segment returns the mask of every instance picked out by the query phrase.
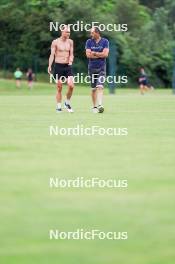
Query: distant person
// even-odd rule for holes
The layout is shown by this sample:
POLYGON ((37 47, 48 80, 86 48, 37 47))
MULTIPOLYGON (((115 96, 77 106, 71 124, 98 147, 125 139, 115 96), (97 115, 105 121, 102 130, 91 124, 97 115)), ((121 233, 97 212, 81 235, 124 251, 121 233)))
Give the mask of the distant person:
POLYGON ((15 72, 14 71, 14 76, 16 80, 16 86, 19 88, 21 85, 21 79, 23 74, 20 69, 21 68, 17 68, 15 72))
POLYGON ((26 74, 28 82, 28 85, 31 90, 33 86, 33 83, 35 75, 32 70, 33 69, 29 68, 26 74))
POLYGON ((146 73, 143 67, 141 68, 140 68, 139 83, 140 91, 143 96, 145 92, 149 90, 148 83, 148 81, 146 73))
POLYGON ((144 68, 142 68, 144 67, 140 68, 139 85, 141 94, 144 95, 144 92, 151 90, 154 90, 154 87, 150 84, 146 73, 144 68))

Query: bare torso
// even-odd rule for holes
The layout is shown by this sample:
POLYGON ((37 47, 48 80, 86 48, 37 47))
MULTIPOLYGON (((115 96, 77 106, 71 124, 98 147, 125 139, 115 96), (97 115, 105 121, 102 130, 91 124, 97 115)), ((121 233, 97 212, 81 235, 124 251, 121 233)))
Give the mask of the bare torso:
POLYGON ((71 50, 73 43, 74 42, 70 39, 63 40, 60 38, 56 38, 58 39, 54 40, 52 45, 54 46, 55 50, 55 61, 56 63, 67 64, 70 62, 71 50))

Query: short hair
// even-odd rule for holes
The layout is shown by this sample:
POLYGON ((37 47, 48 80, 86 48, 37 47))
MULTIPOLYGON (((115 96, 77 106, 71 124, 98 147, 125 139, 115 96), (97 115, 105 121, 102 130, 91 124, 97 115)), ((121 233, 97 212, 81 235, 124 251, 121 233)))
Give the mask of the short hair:
POLYGON ((62 26, 60 30, 62 32, 67 29, 70 31, 70 26, 65 24, 63 25, 62 26))
POLYGON ((101 33, 99 27, 95 26, 94 29, 95 33, 99 33, 100 34, 101 33))

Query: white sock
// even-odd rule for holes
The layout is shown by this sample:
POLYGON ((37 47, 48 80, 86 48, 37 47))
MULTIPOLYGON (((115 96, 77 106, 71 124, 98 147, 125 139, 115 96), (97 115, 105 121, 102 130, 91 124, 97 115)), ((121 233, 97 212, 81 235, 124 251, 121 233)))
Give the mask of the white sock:
POLYGON ((65 102, 67 103, 65 104, 70 104, 70 100, 68 99, 67 98, 65 102))
POLYGON ((61 103, 57 103, 57 108, 60 109, 61 109, 61 103))

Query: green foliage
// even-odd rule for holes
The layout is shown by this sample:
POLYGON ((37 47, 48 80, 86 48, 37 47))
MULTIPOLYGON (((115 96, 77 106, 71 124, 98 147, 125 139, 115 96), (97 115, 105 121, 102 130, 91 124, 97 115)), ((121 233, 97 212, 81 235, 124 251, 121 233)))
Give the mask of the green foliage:
MULTIPOLYGON (((171 80, 173 60, 172 52, 175 34, 175 4, 174 0, 158 0, 154 1, 142 0, 129 0, 125 1, 121 0, 102 0, 99 5, 97 0, 35 0, 19 0, 15 1, 1 0, 0 5, 0 28, 1 26, 0 37, 1 42, 0 51, 0 68, 4 68, 13 71, 15 67, 19 66, 26 70, 29 66, 34 68, 35 71, 46 72, 50 50, 50 44, 53 39, 58 37, 59 32, 49 32, 49 23, 50 21, 68 24, 69 23, 75 23, 80 20, 86 23, 97 21, 104 24, 111 23, 128 25, 128 33, 110 32, 104 32, 104 36, 116 42, 118 54, 118 70, 124 69, 124 73, 128 75, 132 82, 136 82, 138 77, 138 67, 143 65, 153 81, 157 84, 170 86, 171 80)), ((75 43, 75 72, 80 71, 86 71, 86 66, 87 62, 84 49, 85 42, 89 36, 88 32, 82 31, 71 33, 71 37, 75 43)))

